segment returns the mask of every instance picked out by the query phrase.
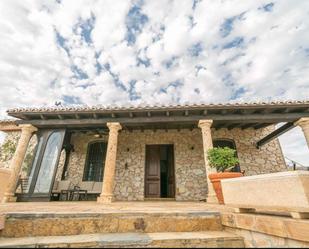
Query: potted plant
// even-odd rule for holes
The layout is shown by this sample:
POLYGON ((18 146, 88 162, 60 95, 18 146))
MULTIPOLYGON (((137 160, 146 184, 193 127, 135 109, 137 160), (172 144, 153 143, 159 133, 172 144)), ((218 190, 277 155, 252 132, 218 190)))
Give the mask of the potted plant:
POLYGON ((209 150, 208 151, 208 160, 210 164, 210 167, 215 168, 217 172, 209 174, 209 178, 212 184, 217 196, 218 200, 220 204, 224 204, 224 200, 222 191, 221 182, 222 179, 234 178, 243 176, 243 174, 239 172, 231 172, 231 171, 239 162, 239 161, 236 155, 236 151, 233 149, 226 147, 222 148, 220 147, 218 148, 213 148, 209 150))

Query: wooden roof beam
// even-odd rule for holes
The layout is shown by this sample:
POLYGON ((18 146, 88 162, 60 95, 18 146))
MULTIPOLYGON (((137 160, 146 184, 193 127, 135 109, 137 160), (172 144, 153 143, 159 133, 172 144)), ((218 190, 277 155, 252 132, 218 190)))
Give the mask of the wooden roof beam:
POLYGON ((228 130, 231 130, 238 127, 242 125, 241 123, 237 123, 229 125, 227 127, 228 130))
POLYGON ((243 130, 250 128, 251 128, 256 124, 249 123, 248 124, 242 125, 241 128, 243 130))
POLYGON ((267 127, 271 125, 270 123, 260 123, 262 124, 258 124, 253 127, 255 129, 261 129, 267 127))
POLYGON ((272 132, 268 135, 263 138, 256 143, 256 147, 259 149, 262 146, 266 144, 275 139, 281 135, 287 132, 295 127, 294 123, 290 122, 289 122, 272 132))

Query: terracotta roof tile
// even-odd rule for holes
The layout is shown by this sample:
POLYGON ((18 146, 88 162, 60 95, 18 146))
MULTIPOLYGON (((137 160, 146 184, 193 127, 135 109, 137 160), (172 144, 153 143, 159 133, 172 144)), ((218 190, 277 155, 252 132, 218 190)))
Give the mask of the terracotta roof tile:
POLYGON ((56 107, 20 108, 14 108, 7 111, 9 114, 18 113, 40 113, 56 112, 91 111, 109 111, 116 110, 114 111, 137 110, 160 109, 169 109, 169 108, 173 109, 194 108, 203 108, 226 107, 258 107, 266 105, 270 106, 291 105, 304 105, 304 104, 309 106, 309 100, 302 101, 283 101, 261 102, 241 102, 215 103, 193 104, 189 104, 179 105, 181 104, 173 105, 152 105, 154 106, 148 105, 133 105, 125 106, 111 105, 103 106, 105 105, 87 106, 66 106, 56 107))

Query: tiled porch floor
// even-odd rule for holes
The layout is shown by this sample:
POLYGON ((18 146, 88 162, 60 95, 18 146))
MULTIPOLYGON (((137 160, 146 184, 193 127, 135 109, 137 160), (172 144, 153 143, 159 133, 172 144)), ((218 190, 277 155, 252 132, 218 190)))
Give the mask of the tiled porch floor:
POLYGON ((208 204, 204 202, 199 202, 153 201, 146 201, 144 202, 116 202, 109 204, 103 204, 95 202, 46 202, 18 203, 0 204, 0 214, 19 213, 35 214, 50 213, 56 214, 85 213, 124 213, 128 212, 137 213, 175 213, 182 212, 180 213, 193 212, 218 211, 229 211, 230 208, 220 205, 208 204))

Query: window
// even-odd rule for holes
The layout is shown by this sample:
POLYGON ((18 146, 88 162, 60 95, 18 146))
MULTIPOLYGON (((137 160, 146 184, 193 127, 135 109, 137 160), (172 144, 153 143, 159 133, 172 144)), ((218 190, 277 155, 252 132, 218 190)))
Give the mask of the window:
MULTIPOLYGON (((235 150, 236 151, 236 155, 237 157, 237 152, 236 145, 234 141, 235 140, 227 139, 217 139, 213 141, 213 147, 220 147, 222 148, 227 147, 235 150)), ((240 166, 238 165, 237 165, 231 170, 234 172, 241 172, 240 166)))
POLYGON ((106 142, 99 141, 101 142, 95 142, 91 143, 88 145, 88 149, 86 163, 84 172, 83 181, 89 181, 102 182, 103 180, 105 161, 107 146, 106 142))

